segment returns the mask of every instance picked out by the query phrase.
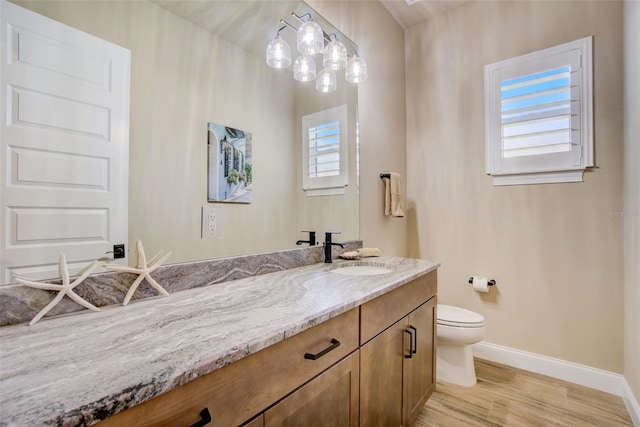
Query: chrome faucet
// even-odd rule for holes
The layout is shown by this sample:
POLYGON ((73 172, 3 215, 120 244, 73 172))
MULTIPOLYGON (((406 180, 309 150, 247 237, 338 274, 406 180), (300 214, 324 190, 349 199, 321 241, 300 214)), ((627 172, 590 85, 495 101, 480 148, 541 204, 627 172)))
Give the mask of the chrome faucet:
POLYGON ((300 245, 304 243, 308 243, 311 246, 315 246, 316 244, 316 232, 314 231, 309 231, 303 230, 303 232, 308 232, 309 234, 309 240, 298 240, 296 243, 296 245, 300 245))
POLYGON ((325 263, 332 263, 332 246, 339 246, 343 249, 347 247, 346 243, 332 242, 332 234, 340 234, 340 232, 325 232, 324 255, 325 263))

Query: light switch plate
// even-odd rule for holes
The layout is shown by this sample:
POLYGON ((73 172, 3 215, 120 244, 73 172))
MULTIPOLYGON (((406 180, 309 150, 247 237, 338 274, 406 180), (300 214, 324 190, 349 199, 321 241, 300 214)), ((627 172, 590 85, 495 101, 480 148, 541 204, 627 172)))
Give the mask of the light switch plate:
POLYGON ((206 205, 202 206, 201 219, 201 239, 214 238, 218 238, 221 236, 220 231, 220 221, 219 208, 212 206, 206 205))

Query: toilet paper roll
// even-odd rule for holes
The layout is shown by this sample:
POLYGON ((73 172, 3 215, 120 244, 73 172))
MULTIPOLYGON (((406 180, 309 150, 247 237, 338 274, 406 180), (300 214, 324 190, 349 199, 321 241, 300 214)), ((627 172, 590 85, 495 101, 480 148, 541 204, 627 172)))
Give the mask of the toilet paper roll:
POLYGON ((488 279, 487 277, 479 276, 473 276, 472 284, 474 291, 479 292, 485 292, 485 293, 489 291, 488 279))

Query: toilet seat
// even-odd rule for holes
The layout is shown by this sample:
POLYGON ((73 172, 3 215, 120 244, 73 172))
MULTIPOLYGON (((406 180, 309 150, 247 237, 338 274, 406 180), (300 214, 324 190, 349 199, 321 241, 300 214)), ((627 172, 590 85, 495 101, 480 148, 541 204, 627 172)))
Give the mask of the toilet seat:
POLYGON ((475 312, 458 307, 440 304, 437 304, 437 324, 462 328, 479 328, 485 326, 485 320, 483 316, 475 312))

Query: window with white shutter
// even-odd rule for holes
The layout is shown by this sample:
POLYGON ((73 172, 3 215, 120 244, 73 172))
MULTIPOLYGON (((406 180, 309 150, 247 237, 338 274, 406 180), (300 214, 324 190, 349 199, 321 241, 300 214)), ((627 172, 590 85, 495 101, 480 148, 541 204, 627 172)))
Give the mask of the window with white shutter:
POLYGON ((537 184, 541 183, 582 181, 584 169, 593 165, 592 98, 592 41, 589 37, 558 46, 485 66, 486 165, 487 173, 493 176, 494 185, 537 184))
POLYGON ((348 184, 347 161, 347 131, 348 127, 347 118, 347 106, 345 105, 308 115, 302 117, 303 171, 303 189, 310 195, 329 195, 344 194, 344 187, 348 184))

